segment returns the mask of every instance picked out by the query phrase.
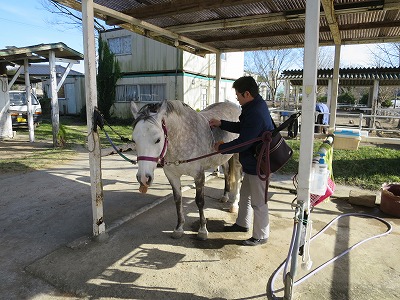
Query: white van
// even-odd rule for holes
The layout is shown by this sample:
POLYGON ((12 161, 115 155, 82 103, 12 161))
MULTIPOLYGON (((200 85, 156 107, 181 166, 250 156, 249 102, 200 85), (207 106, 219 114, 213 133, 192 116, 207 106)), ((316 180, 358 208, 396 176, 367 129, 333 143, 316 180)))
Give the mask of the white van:
POLYGON ((392 106, 390 107, 395 108, 400 108, 400 99, 393 99, 395 100, 391 100, 392 104, 392 106))
MULTIPOLYGON (((12 127, 19 126, 28 126, 27 113, 27 108, 26 91, 9 91, 10 104, 9 111, 12 121, 12 127)), ((39 124, 42 120, 42 109, 40 103, 34 94, 32 92, 31 96, 33 115, 33 121, 35 125, 39 124)))

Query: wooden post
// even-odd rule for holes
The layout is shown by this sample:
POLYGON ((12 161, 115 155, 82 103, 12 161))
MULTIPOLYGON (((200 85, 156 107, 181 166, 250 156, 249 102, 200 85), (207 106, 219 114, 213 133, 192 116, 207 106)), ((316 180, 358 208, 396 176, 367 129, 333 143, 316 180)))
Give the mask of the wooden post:
POLYGON ((82 0, 83 33, 85 78, 86 106, 87 112, 88 147, 89 151, 90 176, 91 186, 92 207, 93 223, 93 235, 97 236, 105 232, 105 225, 103 217, 103 207, 104 199, 102 183, 101 168, 101 160, 100 141, 98 131, 92 130, 94 129, 93 118, 94 109, 97 105, 96 72, 95 41, 94 32, 94 17, 93 0, 82 0))

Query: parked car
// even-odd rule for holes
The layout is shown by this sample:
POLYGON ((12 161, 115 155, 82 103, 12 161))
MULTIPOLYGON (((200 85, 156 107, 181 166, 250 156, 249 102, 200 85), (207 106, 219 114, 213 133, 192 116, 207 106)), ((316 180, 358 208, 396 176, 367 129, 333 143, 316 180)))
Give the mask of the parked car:
POLYGON ((392 106, 394 108, 400 108, 400 99, 393 99, 395 100, 391 100, 392 106))
MULTIPOLYGON (((28 125, 27 109, 27 105, 26 92, 24 91, 9 91, 10 104, 9 111, 11 116, 12 122, 12 126, 24 126, 28 125)), ((41 105, 36 97, 32 92, 31 96, 33 116, 33 122, 35 125, 39 124, 42 120, 42 110, 41 105)))

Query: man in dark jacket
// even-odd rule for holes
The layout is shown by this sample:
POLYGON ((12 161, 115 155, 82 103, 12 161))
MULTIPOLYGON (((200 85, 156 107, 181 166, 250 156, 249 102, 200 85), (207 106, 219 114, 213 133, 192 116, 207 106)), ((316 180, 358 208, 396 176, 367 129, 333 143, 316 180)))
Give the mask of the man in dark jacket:
MULTIPOLYGON (((242 165, 244 176, 240 192, 239 209, 236 223, 230 226, 225 226, 225 231, 232 232, 248 232, 253 218, 253 230, 252 237, 242 242, 245 245, 253 246, 265 243, 269 236, 269 223, 268 206, 265 200, 265 182, 258 178, 256 169, 257 161, 254 156, 255 144, 250 144, 222 153, 227 154, 239 152, 239 159, 242 165)), ((219 142, 214 145, 215 149, 219 151, 241 144, 254 138, 259 137, 266 131, 270 131, 274 129, 269 110, 265 102, 259 94, 259 88, 253 77, 247 76, 238 79, 233 83, 233 87, 236 91, 237 99, 242 108, 241 114, 239 118, 239 122, 232 122, 224 120, 211 119, 209 123, 211 127, 220 127, 221 129, 239 134, 238 138, 226 143, 219 142)))

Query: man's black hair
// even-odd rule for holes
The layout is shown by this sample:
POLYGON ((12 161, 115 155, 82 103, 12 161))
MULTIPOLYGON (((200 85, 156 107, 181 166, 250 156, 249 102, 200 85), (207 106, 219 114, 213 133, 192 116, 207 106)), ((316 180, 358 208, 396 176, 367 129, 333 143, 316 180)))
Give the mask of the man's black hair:
POLYGON ((246 92, 247 91, 253 96, 251 97, 256 97, 259 93, 259 88, 256 82, 253 77, 249 76, 244 76, 239 78, 233 83, 233 87, 237 92, 242 93, 246 92))

